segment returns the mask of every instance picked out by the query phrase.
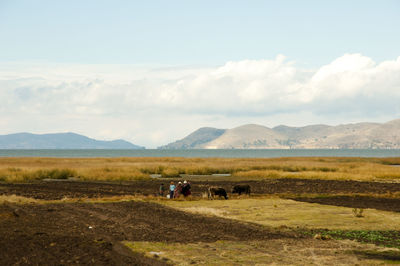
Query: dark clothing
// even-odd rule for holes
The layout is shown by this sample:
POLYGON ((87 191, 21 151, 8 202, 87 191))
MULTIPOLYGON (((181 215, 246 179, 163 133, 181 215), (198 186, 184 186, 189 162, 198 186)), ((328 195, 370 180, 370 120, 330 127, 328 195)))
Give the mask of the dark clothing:
POLYGON ((182 188, 182 194, 186 197, 190 195, 191 195, 191 187, 190 183, 185 183, 182 188))
POLYGON ((174 198, 178 198, 182 193, 182 185, 180 184, 178 184, 175 189, 174 194, 174 198))
POLYGON ((165 188, 163 184, 161 184, 159 190, 159 194, 160 196, 164 196, 165 188))

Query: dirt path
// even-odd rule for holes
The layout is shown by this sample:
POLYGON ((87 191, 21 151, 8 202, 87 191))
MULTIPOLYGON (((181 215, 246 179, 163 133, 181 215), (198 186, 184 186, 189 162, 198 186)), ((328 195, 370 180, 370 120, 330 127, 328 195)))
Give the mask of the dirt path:
POLYGON ((213 242, 219 240, 263 240, 293 237, 295 234, 283 233, 252 224, 245 224, 226 219, 189 214, 156 204, 141 202, 120 202, 116 203, 106 203, 86 204, 80 203, 60 204, 27 204, 23 205, 7 204, 0 204, 0 243, 1 247, 0 260, 4 265, 19 264, 36 264, 67 265, 76 263, 98 265, 164 265, 163 261, 157 261, 129 251, 119 242, 124 240, 135 241, 180 242, 213 242))

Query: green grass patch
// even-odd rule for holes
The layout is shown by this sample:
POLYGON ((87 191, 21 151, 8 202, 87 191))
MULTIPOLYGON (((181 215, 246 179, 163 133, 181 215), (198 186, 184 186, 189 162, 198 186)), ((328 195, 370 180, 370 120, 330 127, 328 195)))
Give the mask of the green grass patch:
POLYGON ((396 248, 400 249, 400 231, 396 230, 320 230, 316 229, 318 230, 313 230, 300 232, 305 235, 314 235, 318 233, 324 236, 329 236, 335 239, 341 240, 346 239, 355 240, 364 243, 371 243, 383 246, 396 248))

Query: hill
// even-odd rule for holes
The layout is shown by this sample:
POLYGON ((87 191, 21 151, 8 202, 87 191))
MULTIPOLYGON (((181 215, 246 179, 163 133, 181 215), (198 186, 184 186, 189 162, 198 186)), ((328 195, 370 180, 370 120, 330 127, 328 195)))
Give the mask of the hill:
POLYGON ((225 149, 240 148, 245 149, 268 148, 273 148, 280 149, 285 147, 282 143, 285 139, 285 136, 272 130, 272 129, 263 126, 252 124, 237 127, 232 129, 226 130, 224 134, 210 142, 205 144, 203 148, 214 149, 225 149))
POLYGON ((219 129, 208 127, 204 127, 195 131, 189 135, 182 139, 166 145, 157 148, 162 149, 200 149, 204 148, 204 144, 210 142, 215 139, 221 136, 225 131, 225 129, 219 129))
POLYGON ((73 133, 38 134, 24 133, 15 133, 17 134, 0 135, 0 149, 144 149, 144 147, 138 146, 124 140, 102 141, 89 138, 85 136, 73 133))
MULTIPOLYGON (((162 148, 171 148, 173 144, 182 143, 186 144, 178 147, 185 149, 195 148, 216 149, 400 149, 400 118, 386 123, 360 123, 339 125, 335 126, 323 125, 312 125, 301 127, 293 127, 282 125, 272 128, 259 125, 251 124, 241 126, 231 129, 218 131, 220 135, 216 135, 212 138, 203 138, 203 134, 198 134, 198 130, 183 139, 167 145, 162 148), (196 137, 196 141, 192 142, 194 134, 196 137)), ((219 130, 214 128, 213 131, 219 130)))

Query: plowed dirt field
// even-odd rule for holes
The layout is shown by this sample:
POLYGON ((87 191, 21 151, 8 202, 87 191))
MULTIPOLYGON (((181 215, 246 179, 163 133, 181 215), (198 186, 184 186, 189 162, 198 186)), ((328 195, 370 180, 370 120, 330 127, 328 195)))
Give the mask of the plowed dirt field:
MULTIPOLYGON (((183 243, 214 242, 218 240, 237 241, 267 241, 275 239, 283 240, 304 239, 304 247, 309 246, 313 239, 306 239, 301 235, 289 230, 282 231, 264 226, 221 218, 187 213, 153 203, 137 201, 131 201, 104 203, 66 203, 61 201, 57 203, 24 204, 6 203, 0 204, 0 261, 2 265, 64 265, 79 264, 102 265, 164 265, 169 262, 146 257, 140 253, 131 252, 121 241, 143 241, 173 243, 183 243)), ((285 179, 276 180, 254 181, 245 182, 252 187, 252 192, 256 194, 268 194, 285 193, 300 194, 304 193, 329 194, 327 198, 297 198, 297 200, 347 206, 351 207, 374 208, 392 211, 399 211, 399 199, 383 197, 389 193, 400 192, 400 184, 367 182, 285 179), (356 193, 371 194, 371 196, 356 196, 347 198, 339 194, 356 193), (382 194, 381 200, 378 194, 382 194)), ((40 182, 21 184, 0 183, 0 195, 17 195, 36 199, 57 200, 65 198, 97 198, 128 195, 153 195, 157 193, 160 183, 167 181, 150 180, 125 183, 111 183, 68 181, 40 182)), ((209 185, 220 186, 229 190, 237 182, 207 181, 196 181, 192 183, 194 196, 200 196, 209 185)))
POLYGON ((293 237, 294 234, 284 233, 253 224, 246 224, 227 219, 190 214, 152 203, 131 201, 127 202, 90 204, 86 203, 28 204, 23 205, 7 204, 0 204, 0 243, 1 247, 0 258, 2 265, 24 264, 47 265, 89 264, 98 265, 155 265, 163 263, 129 251, 119 242, 124 240, 135 241, 176 242, 214 242, 218 240, 262 240, 293 237))
MULTIPOLYGON (((281 193, 296 194, 328 194, 332 196, 321 198, 290 197, 293 199, 310 202, 358 208, 372 208, 389 211, 400 211, 400 199, 397 197, 388 198, 387 193, 400 193, 400 183, 365 182, 351 181, 296 179, 269 179, 271 180, 253 181, 244 182, 250 185, 253 194, 277 194, 281 193), (358 194, 370 194, 374 197, 366 196, 343 196, 339 194, 358 194)), ((0 195, 17 195, 36 199, 57 200, 64 198, 95 198, 130 195, 156 195, 160 184, 163 183, 167 184, 168 181, 154 180, 144 180, 146 181, 127 182, 123 183, 99 182, 62 181, 27 183, 18 184, 0 183, 0 195)), ((217 186, 225 188, 229 193, 232 186, 238 184, 238 182, 226 181, 193 181, 192 186, 193 196, 200 196, 207 191, 208 186, 217 186)))
MULTIPOLYGON (((60 199, 64 197, 74 198, 85 197, 91 198, 96 197, 131 195, 155 195, 161 183, 167 184, 170 181, 160 180, 142 180, 144 181, 126 182, 122 183, 100 182, 62 181, 44 181, 32 183, 0 183, 0 194, 7 195, 13 194, 40 199, 60 199)), ((293 194, 312 193, 330 194, 349 193, 365 193, 382 194, 400 192, 400 183, 366 182, 329 180, 307 179, 266 179, 268 180, 256 181, 237 182, 229 181, 191 181, 193 194, 199 196, 201 193, 206 191, 209 185, 223 187, 229 192, 232 186, 241 183, 245 183, 251 186, 252 193, 259 194, 293 193, 293 194)), ((171 181, 179 181, 171 179, 171 181)))

